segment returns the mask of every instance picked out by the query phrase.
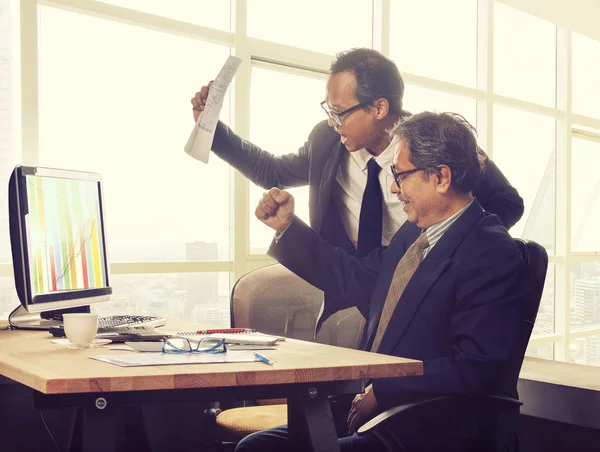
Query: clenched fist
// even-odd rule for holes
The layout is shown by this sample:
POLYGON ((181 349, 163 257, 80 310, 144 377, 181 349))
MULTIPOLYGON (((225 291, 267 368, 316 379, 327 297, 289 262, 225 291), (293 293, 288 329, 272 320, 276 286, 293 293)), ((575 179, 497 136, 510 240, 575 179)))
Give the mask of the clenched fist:
POLYGON ((278 232, 282 232, 291 224, 294 214, 294 198, 290 193, 276 188, 271 188, 267 193, 266 191, 255 210, 255 216, 266 225, 278 232))
POLYGON ((207 85, 202 87, 200 91, 196 93, 194 97, 190 100, 193 106, 193 112, 194 120, 196 123, 201 112, 204 110, 208 96, 210 87, 214 81, 210 81, 207 85))

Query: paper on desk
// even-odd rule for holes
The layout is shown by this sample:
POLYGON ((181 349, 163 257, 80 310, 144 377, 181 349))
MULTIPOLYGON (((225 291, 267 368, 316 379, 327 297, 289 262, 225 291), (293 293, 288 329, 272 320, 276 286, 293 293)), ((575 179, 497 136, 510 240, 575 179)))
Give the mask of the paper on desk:
POLYGON ((184 149, 192 157, 204 163, 208 163, 211 146, 226 92, 242 60, 234 56, 229 56, 210 88, 205 107, 203 111, 201 112, 184 149))
POLYGON ((246 351, 228 351, 225 353, 218 353, 214 354, 204 353, 183 353, 179 354, 161 353, 144 353, 128 354, 106 355, 93 355, 89 358, 124 367, 190 364, 229 363, 250 362, 259 361, 252 352, 246 351))

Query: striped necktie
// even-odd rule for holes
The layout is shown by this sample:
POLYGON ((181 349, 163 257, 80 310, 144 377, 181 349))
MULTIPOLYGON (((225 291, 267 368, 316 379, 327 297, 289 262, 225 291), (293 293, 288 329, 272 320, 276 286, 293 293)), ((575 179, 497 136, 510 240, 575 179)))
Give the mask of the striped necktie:
POLYGON ((386 298, 375 337, 370 351, 377 351, 392 315, 404 290, 418 267, 423 258, 423 252, 429 245, 426 233, 422 232, 418 238, 408 249, 399 262, 395 270, 386 298))

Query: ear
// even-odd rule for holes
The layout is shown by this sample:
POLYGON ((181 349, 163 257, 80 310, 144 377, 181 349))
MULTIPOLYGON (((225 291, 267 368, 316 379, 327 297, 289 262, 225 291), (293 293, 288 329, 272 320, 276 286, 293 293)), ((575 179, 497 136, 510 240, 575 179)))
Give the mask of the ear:
POLYGON ((386 98, 380 98, 374 102, 373 107, 375 108, 376 116, 377 119, 383 119, 388 115, 389 111, 389 104, 386 98))
POLYGON ((437 187, 437 192, 441 194, 447 193, 450 188, 452 180, 452 172, 450 168, 446 165, 440 165, 437 172, 432 175, 436 177, 437 187))

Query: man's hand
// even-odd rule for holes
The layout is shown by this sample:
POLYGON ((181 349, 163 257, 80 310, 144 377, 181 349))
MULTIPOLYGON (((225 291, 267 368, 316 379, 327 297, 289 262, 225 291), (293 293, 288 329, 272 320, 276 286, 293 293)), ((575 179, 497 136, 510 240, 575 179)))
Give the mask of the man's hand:
POLYGON ((197 122, 200 113, 204 110, 211 85, 212 85, 213 81, 211 80, 207 85, 202 87, 200 91, 196 93, 194 97, 190 100, 193 106, 193 110, 194 122, 197 122))
POLYGON ((349 429, 349 435, 355 434, 359 427, 372 418, 377 413, 378 404, 371 384, 366 389, 364 394, 358 394, 353 401, 351 409, 349 413, 347 422, 349 429))
POLYGON ((255 216, 266 225, 278 232, 282 232, 291 224, 294 213, 294 198, 290 193, 276 188, 271 188, 267 193, 266 191, 255 210, 255 216))

